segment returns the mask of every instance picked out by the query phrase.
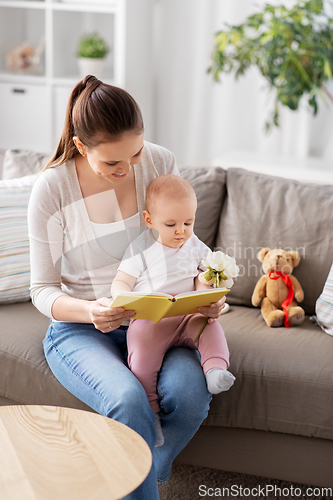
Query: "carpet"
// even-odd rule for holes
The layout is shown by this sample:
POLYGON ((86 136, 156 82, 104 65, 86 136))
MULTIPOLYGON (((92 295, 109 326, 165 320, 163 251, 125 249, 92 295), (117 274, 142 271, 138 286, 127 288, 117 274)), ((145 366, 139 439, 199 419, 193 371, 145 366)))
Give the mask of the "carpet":
POLYGON ((254 476, 204 468, 190 465, 174 464, 172 468, 172 472, 169 480, 159 486, 160 500, 192 500, 222 498, 225 500, 247 500, 262 499, 271 500, 275 499, 290 500, 324 500, 333 498, 331 489, 315 487, 308 485, 292 483, 280 480, 275 480, 254 476))

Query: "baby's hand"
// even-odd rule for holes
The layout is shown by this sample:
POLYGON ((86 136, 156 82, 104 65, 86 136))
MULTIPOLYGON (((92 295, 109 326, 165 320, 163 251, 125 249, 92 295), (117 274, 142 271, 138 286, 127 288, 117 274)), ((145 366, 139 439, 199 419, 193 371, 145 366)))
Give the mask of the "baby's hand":
POLYGON ((225 300, 226 302, 226 298, 224 295, 218 302, 214 303, 209 306, 205 307, 200 307, 198 308, 198 312, 209 318, 208 323, 212 322, 219 317, 222 310, 224 306, 225 300))

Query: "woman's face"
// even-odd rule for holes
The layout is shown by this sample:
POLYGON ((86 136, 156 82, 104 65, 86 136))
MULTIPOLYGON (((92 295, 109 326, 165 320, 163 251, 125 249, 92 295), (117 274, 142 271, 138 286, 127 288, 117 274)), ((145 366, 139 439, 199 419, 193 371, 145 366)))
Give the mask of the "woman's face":
MULTIPOLYGON (((138 134, 133 132, 125 133, 122 138, 117 141, 112 142, 102 143, 91 149, 83 146, 83 152, 86 153, 86 158, 92 170, 99 176, 113 183, 117 183, 124 182, 132 171, 133 165, 139 163, 142 158, 144 143, 143 134, 138 134)), ((78 145, 77 143, 78 150, 82 152, 78 145)))

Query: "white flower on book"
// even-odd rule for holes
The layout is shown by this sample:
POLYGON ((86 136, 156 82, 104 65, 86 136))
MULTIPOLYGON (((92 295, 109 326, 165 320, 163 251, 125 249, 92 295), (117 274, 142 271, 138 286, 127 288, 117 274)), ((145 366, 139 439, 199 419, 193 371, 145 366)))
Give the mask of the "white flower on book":
POLYGON ((214 286, 214 288, 224 287, 228 288, 232 287, 234 283, 233 278, 237 277, 239 273, 239 269, 234 258, 227 255, 220 251, 210 251, 207 256, 205 262, 203 259, 202 264, 208 269, 205 271, 200 273, 198 277, 200 282, 214 286))

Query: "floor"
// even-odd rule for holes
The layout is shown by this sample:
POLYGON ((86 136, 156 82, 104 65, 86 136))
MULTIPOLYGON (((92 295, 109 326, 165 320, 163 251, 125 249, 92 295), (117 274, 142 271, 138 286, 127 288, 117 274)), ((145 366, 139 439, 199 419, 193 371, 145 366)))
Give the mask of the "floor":
POLYGON ((293 483, 277 479, 270 479, 262 477, 210 469, 188 465, 174 464, 169 481, 160 485, 159 490, 161 500, 199 500, 203 497, 211 498, 222 497, 226 500, 238 499, 239 500, 255 500, 260 498, 266 500, 276 500, 280 499, 287 500, 303 499, 322 500, 332 498, 333 488, 326 489, 297 483, 293 483))

